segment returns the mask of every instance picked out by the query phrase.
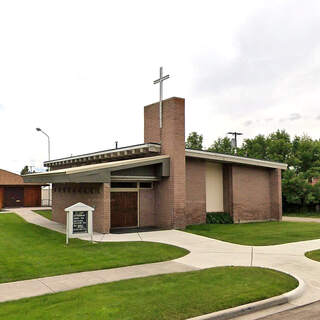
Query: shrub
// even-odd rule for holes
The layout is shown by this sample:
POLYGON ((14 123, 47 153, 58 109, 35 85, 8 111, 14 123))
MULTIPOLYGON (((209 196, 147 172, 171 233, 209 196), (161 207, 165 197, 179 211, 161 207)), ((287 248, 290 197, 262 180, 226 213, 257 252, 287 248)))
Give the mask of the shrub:
POLYGON ((232 224, 233 222, 233 220, 229 213, 223 212, 208 212, 206 216, 206 223, 209 224, 232 224))

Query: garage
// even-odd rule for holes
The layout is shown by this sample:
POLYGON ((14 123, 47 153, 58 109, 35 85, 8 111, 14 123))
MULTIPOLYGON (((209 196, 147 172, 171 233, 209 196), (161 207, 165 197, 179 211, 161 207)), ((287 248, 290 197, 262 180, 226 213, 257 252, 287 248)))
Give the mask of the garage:
POLYGON ((23 179, 20 175, 10 172, 6 170, 0 169, 0 208, 25 207, 36 207, 41 206, 41 184, 28 183, 24 183, 23 179))

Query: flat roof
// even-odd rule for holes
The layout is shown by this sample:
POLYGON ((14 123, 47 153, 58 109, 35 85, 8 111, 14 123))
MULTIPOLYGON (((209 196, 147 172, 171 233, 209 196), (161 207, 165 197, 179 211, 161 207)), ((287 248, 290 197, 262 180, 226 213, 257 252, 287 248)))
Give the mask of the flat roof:
MULTIPOLYGON (((63 158, 61 158, 44 162, 44 165, 49 167, 66 164, 75 164, 88 162, 102 161, 106 161, 117 163, 128 160, 122 158, 135 158, 131 160, 139 159, 137 157, 145 157, 148 155, 160 154, 161 145, 157 143, 146 143, 144 144, 139 144, 120 148, 101 151, 63 158), (119 158, 123 160, 118 160, 119 158)), ((191 149, 186 149, 185 152, 186 157, 193 157, 227 163, 234 163, 264 167, 286 169, 288 164, 276 162, 232 155, 218 153, 207 151, 191 149)), ((88 165, 83 165, 83 167, 88 167, 88 165)), ((107 162, 99 163, 100 164, 104 164, 107 162)), ((55 170, 56 172, 60 170, 55 170)))
POLYGON ((240 164, 258 166, 263 167, 283 169, 287 169, 287 165, 288 164, 271 161, 257 159, 245 157, 230 155, 217 153, 206 151, 190 149, 186 149, 186 157, 191 157, 204 159, 227 163, 236 163, 240 164))
POLYGON ((47 167, 64 164, 76 163, 84 161, 88 161, 106 159, 111 159, 119 157, 128 157, 137 156, 149 153, 153 153, 160 154, 160 144, 156 143, 143 143, 145 144, 140 144, 123 147, 118 148, 114 149, 110 149, 101 151, 73 156, 46 161, 44 162, 44 166, 49 166, 47 167))

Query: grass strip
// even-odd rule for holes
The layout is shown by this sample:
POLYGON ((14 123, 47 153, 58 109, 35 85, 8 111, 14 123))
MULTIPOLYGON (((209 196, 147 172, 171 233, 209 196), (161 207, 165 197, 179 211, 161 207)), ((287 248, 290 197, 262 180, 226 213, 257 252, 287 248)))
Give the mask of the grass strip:
POLYGON ((62 319, 67 320, 90 320, 94 319, 123 320, 171 320, 184 319, 260 300, 279 295, 296 288, 298 284, 297 280, 286 274, 272 270, 254 267, 219 267, 193 272, 179 273, 128 280, 99 285, 48 295, 0 304, 0 318, 8 320, 62 319))
POLYGON ((320 262, 320 250, 315 250, 307 252, 306 251, 305 255, 307 258, 320 262))
POLYGON ((188 251, 182 248, 159 243, 147 242, 102 242, 93 244, 90 242, 77 239, 71 239, 69 246, 65 246, 65 235, 33 224, 28 223, 18 216, 12 213, 5 213, 0 215, 0 283, 76 272, 119 267, 170 260, 186 255, 188 251))
POLYGON ((254 246, 259 246, 274 245, 307 240, 320 239, 320 223, 304 222, 262 222, 258 223, 228 224, 225 225, 217 224, 209 224, 188 226, 184 231, 224 241, 238 244, 254 246))
POLYGON ((46 218, 50 220, 52 220, 52 210, 33 210, 33 212, 34 212, 41 215, 46 218))

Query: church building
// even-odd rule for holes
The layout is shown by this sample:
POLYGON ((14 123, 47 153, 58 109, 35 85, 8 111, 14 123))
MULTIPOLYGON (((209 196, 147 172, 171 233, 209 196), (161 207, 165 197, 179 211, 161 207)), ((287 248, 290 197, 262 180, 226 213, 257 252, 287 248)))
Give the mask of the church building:
POLYGON ((162 127, 160 128, 159 102, 144 107, 144 144, 51 160, 44 163, 51 171, 23 176, 25 182, 40 183, 52 183, 52 200, 53 220, 62 223, 66 221, 65 208, 78 202, 82 202, 94 208, 93 221, 94 231, 108 234, 112 228, 137 227, 183 228, 187 225, 206 223, 206 212, 228 212, 236 223, 256 221, 282 220, 281 173, 288 165, 279 163, 185 148, 185 99, 173 97, 162 102, 162 127))

